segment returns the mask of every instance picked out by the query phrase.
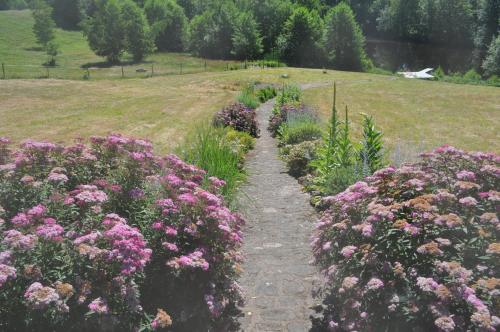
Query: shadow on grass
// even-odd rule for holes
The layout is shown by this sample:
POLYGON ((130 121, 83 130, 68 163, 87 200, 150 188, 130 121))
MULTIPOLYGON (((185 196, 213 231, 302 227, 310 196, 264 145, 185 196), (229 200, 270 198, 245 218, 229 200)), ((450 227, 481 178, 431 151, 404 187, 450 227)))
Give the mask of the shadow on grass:
POLYGON ((154 63, 154 61, 146 60, 138 62, 136 62, 132 60, 124 60, 126 61, 115 62, 103 61, 95 62, 91 62, 81 65, 81 68, 85 69, 92 68, 110 68, 118 66, 125 66, 123 67, 129 66, 148 65, 154 63))
POLYGON ((24 50, 29 51, 43 51, 43 48, 40 46, 32 46, 34 47, 30 47, 24 48, 24 50))

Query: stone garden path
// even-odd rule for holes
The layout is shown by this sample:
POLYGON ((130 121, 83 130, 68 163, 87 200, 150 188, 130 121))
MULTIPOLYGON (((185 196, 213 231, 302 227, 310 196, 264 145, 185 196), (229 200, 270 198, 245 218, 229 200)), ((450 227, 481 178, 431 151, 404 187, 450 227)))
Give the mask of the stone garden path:
POLYGON ((266 129, 273 104, 272 101, 262 105, 257 111, 258 120, 262 135, 257 141, 255 148, 247 158, 248 183, 242 187, 240 199, 241 209, 247 220, 243 250, 245 258, 243 267, 244 271, 240 283, 245 292, 247 304, 242 308, 243 315, 240 319, 241 331, 252 331, 265 332, 269 331, 300 332, 308 331, 311 325, 310 320, 312 301, 311 292, 317 278, 314 267, 309 264, 312 256, 309 244, 313 226, 316 217, 314 209, 309 205, 308 195, 302 192, 297 181, 286 173, 285 164, 279 158, 276 142, 266 129))

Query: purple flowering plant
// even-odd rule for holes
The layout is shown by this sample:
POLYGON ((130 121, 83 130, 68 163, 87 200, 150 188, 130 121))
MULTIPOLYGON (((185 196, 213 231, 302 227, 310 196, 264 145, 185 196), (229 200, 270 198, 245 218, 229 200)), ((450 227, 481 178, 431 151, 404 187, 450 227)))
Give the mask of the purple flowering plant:
POLYGON ((259 137, 259 132, 258 125, 256 119, 256 113, 255 109, 250 108, 241 103, 235 103, 224 108, 215 114, 213 119, 213 123, 215 126, 230 127, 238 131, 245 132, 249 134, 253 137, 259 137))
POLYGON ((0 139, 2 151, 0 169, 0 330, 28 330, 35 327, 40 330, 94 330, 107 324, 130 331, 140 327, 144 330, 154 330, 158 324, 149 325, 157 312, 162 312, 162 318, 174 327, 214 324, 243 297, 235 280, 239 272, 242 218, 227 208, 221 193, 224 181, 207 176, 206 172, 171 155, 160 157, 154 154, 150 142, 118 135, 92 137, 89 144, 79 142, 72 146, 62 146, 44 142, 26 141, 17 149, 10 149, 7 139, 0 139))
POLYGON ((469 153, 444 145, 430 153, 423 154, 420 163, 404 165, 400 168, 388 167, 357 183, 338 195, 324 198, 323 202, 328 208, 321 217, 312 240, 315 262, 323 270, 325 281, 318 294, 323 297, 322 314, 316 323, 330 331, 401 331, 405 330, 438 331, 497 331, 500 323, 500 250, 498 213, 500 209, 500 156, 489 153, 469 153))

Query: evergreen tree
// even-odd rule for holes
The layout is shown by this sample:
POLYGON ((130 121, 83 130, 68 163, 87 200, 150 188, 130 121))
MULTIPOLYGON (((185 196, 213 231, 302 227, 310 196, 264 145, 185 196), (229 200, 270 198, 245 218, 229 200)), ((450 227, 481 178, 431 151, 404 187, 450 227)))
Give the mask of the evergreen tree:
POLYGON ((486 57, 482 65, 483 71, 484 69, 484 74, 488 77, 495 75, 500 76, 500 35, 492 41, 490 46, 487 52, 486 57))
POLYGON ((330 10, 325 20, 324 46, 330 63, 336 68, 344 70, 359 70, 366 69, 368 61, 364 49, 365 39, 358 24, 355 20, 354 15, 349 5, 343 2, 330 10))
POLYGON ((118 0, 96 0, 96 10, 93 16, 88 18, 84 24, 84 32, 88 40, 89 46, 97 55, 106 57, 109 62, 118 62, 125 46, 124 24, 121 15, 121 9, 118 0))
POLYGON ((39 0, 34 3, 32 14, 34 19, 33 31, 38 43, 45 49, 48 43, 55 38, 54 31, 55 24, 52 18, 52 9, 45 1, 39 0))
POLYGON ((147 0, 144 7, 145 14, 151 27, 151 30, 154 37, 157 48, 162 51, 170 51, 179 52, 185 50, 188 39, 188 31, 189 23, 182 7, 177 4, 174 0, 147 0))
POLYGON ((321 60, 319 43, 321 38, 322 24, 321 19, 316 11, 310 11, 304 7, 298 7, 293 12, 285 24, 283 33, 279 38, 278 42, 283 59, 290 65, 307 66, 318 66, 321 60))
POLYGON ((235 23, 233 37, 232 36, 233 47, 232 54, 239 59, 254 59, 261 55, 263 50, 262 39, 259 32, 258 25, 251 13, 243 12, 238 17, 235 23))
POLYGON ((122 9, 121 8, 125 39, 125 47, 128 53, 132 55, 135 61, 143 60, 144 56, 152 52, 154 48, 154 44, 151 35, 147 21, 141 8, 134 2, 130 0, 123 0, 122 9))

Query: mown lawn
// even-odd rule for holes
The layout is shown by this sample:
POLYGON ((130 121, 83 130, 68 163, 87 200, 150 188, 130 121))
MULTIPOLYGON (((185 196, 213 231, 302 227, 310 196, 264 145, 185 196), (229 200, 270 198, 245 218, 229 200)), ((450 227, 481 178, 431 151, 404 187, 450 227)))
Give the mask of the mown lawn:
POLYGON ((392 149, 400 142, 408 149, 428 149, 441 144, 451 144, 464 149, 500 152, 500 89, 492 87, 461 85, 401 79, 388 76, 333 71, 323 74, 321 70, 309 69, 282 68, 278 69, 254 69, 232 72, 216 72, 137 79, 85 81, 51 80, 0 80, 0 136, 7 136, 18 142, 28 137, 63 142, 67 142, 76 137, 85 137, 115 132, 148 138, 161 147, 161 152, 171 150, 196 123, 206 120, 223 105, 233 101, 237 92, 247 82, 268 82, 278 84, 295 82, 312 86, 329 85, 305 90, 305 101, 317 109, 326 122, 333 100, 331 82, 338 81, 338 105, 341 110, 347 103, 349 107, 354 132, 359 132, 359 113, 364 112, 373 115, 378 125, 384 132, 388 147, 392 149), (291 77, 285 80, 279 77, 285 72, 291 77))
MULTIPOLYGON (((325 75, 322 70, 290 68, 223 71, 230 62, 220 61, 207 61, 208 72, 193 73, 204 69, 205 60, 182 54, 159 53, 151 56, 142 64, 125 66, 125 76, 136 78, 121 79, 121 67, 92 69, 90 80, 81 80, 87 66, 100 67, 104 60, 91 52, 81 32, 57 30, 56 37, 62 52, 58 58, 59 68, 50 70, 51 78, 72 78, 76 80, 40 79, 0 80, 0 136, 7 136, 18 142, 28 137, 68 143, 73 138, 117 132, 149 138, 164 152, 172 149, 196 123, 207 119, 222 106, 230 102, 246 82, 265 82, 280 85, 286 82, 305 84, 310 88, 305 93, 305 101, 317 109, 326 121, 331 110, 333 81, 338 82, 338 109, 349 106, 354 133, 359 133, 359 112, 372 114, 385 135, 388 148, 405 151, 422 151, 445 143, 466 149, 500 152, 500 89, 493 87, 462 85, 412 80, 372 74, 330 71, 325 75), (156 74, 173 74, 144 79, 149 73, 136 73, 135 68, 150 69, 152 63, 156 74), (183 63, 183 75, 179 75, 179 63, 183 63), (281 75, 286 73, 290 78, 282 80, 281 75)), ((0 61, 6 64, 7 77, 35 78, 46 76, 46 70, 40 65, 48 59, 43 51, 38 49, 32 31, 32 20, 30 12, 26 11, 0 11, 0 61)))

